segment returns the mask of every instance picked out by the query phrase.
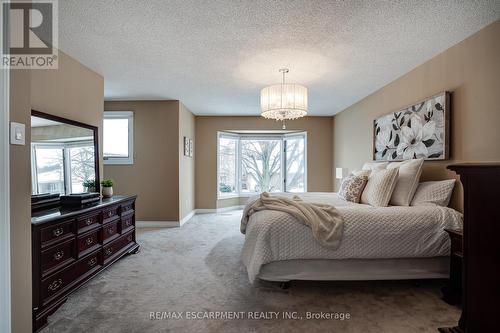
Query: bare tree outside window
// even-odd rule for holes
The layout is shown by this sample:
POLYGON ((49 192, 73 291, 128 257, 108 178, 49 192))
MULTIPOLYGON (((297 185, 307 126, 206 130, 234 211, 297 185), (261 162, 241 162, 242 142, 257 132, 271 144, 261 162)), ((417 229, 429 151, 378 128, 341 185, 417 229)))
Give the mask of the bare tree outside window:
POLYGON ((265 139, 259 140, 249 139, 241 139, 241 146, 242 172, 242 181, 245 185, 245 190, 251 192, 278 192, 282 191, 281 176, 281 140, 273 140, 265 139))
POLYGON ((79 147, 70 149, 71 171, 71 176, 72 192, 75 193, 84 192, 83 182, 87 180, 94 180, 95 176, 95 170, 94 151, 93 147, 79 147))
POLYGON ((305 164, 306 160, 305 155, 305 142, 304 137, 291 137, 285 139, 286 155, 286 188, 287 192, 305 192, 305 164))

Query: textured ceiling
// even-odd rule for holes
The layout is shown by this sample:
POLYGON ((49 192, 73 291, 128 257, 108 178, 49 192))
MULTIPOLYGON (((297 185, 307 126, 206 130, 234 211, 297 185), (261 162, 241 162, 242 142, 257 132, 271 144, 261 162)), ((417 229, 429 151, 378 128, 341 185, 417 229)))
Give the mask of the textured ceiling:
POLYGON ((197 115, 259 115, 259 94, 262 86, 280 82, 279 67, 290 67, 289 81, 306 85, 309 89, 309 106, 311 115, 332 115, 340 111, 477 31, 500 17, 500 0, 480 1, 465 0, 435 1, 330 1, 192 0, 169 1, 163 0, 65 0, 59 2, 60 48, 105 77, 105 98, 109 100, 130 99, 178 99, 197 115))

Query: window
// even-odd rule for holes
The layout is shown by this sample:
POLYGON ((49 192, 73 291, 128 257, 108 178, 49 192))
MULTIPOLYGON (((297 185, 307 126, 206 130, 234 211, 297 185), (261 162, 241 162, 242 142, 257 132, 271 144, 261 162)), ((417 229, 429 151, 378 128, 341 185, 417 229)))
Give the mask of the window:
POLYGON ((242 134, 219 132, 218 137, 218 197, 254 195, 263 192, 306 192, 306 133, 278 134, 242 134))
POLYGON ((75 143, 32 143, 32 177, 34 181, 32 183, 32 194, 53 193, 58 193, 62 195, 66 193, 79 193, 84 192, 83 181, 95 178, 95 159, 93 141, 82 141, 75 143))
POLYGON ((224 135, 219 138, 219 192, 223 195, 228 195, 237 193, 237 174, 236 169, 237 146, 238 138, 233 136, 224 135))
POLYGON ((59 193, 64 196, 65 192, 64 169, 64 150, 60 147, 40 147, 34 146, 34 160, 36 167, 36 190, 34 191, 36 194, 43 193, 59 193))
POLYGON ((94 149, 93 144, 92 146, 80 147, 70 147, 67 152, 69 168, 68 170, 70 186, 71 186, 71 192, 76 193, 84 192, 83 182, 87 180, 95 178, 95 160, 94 149))
POLYGON ((133 112, 127 111, 123 111, 119 112, 104 112, 103 129, 103 154, 104 164, 133 164, 133 112))

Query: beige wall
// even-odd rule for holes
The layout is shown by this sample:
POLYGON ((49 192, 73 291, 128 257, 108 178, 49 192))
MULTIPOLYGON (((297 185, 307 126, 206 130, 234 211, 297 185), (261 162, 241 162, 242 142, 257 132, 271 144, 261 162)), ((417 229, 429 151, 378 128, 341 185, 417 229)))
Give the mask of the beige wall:
MULTIPOLYGON (((81 64, 76 60, 59 51, 59 70, 37 70, 31 71, 31 104, 33 109, 99 127, 99 135, 102 139, 102 118, 104 98, 104 80, 102 76, 89 69, 81 64)), ((100 155, 100 172, 101 178, 103 173, 102 162, 102 140, 99 140, 100 145, 99 149, 100 155)))
MULTIPOLYGON (((188 137, 194 141, 195 137, 195 116, 181 103, 179 103, 179 137, 178 141, 179 147, 179 218, 180 220, 185 217, 195 209, 195 162, 194 151, 193 153, 193 157, 184 156, 184 137, 188 137)), ((194 147, 196 148, 196 143, 194 143, 194 147)))
MULTIPOLYGON (((334 117, 334 167, 345 167, 351 170, 361 167, 364 162, 372 159, 372 122, 376 117, 409 105, 424 98, 445 90, 452 92, 451 143, 450 149, 451 159, 447 161, 425 161, 422 180, 436 180, 456 177, 454 173, 446 170, 446 165, 459 161, 500 161, 500 89, 500 20, 496 22, 423 64, 345 110, 334 117)), ((452 202, 453 207, 461 209, 462 186, 457 186, 452 202)))
MULTIPOLYGON (((10 222, 11 234, 11 274, 12 332, 31 332, 32 300, 31 267, 31 226, 30 222, 31 216, 30 202, 31 186, 30 153, 30 131, 26 130, 26 146, 10 145, 10 212, 11 218, 10 222)), ((10 121, 24 123, 29 129, 31 112, 30 97, 30 71, 11 70, 10 95, 10 121)))
POLYGON ((119 102, 104 102, 105 111, 134 111, 134 165, 104 165, 104 177, 113 179, 116 184, 114 188, 116 194, 137 194, 137 219, 145 221, 179 221, 179 165, 178 161, 179 151, 178 141, 179 137, 179 101, 123 101, 119 102))
POLYGON ((60 51, 59 56, 59 70, 39 70, 27 71, 11 70, 11 87, 10 96, 11 100, 10 115, 11 120, 26 124, 26 146, 10 146, 11 208, 11 243, 12 265, 12 332, 31 332, 32 315, 31 274, 31 248, 30 199, 31 189, 30 150, 29 146, 30 138, 30 117, 32 108, 41 111, 83 122, 100 127, 102 118, 104 85, 103 78, 60 51))
MULTIPOLYGON (((281 123, 259 117, 222 117, 196 117, 196 166, 195 170, 196 188, 196 208, 203 209, 213 209, 217 207, 217 182, 216 178, 217 162, 217 131, 224 130, 281 130, 281 123)), ((307 148, 308 170, 307 179, 308 191, 332 191, 332 142, 331 138, 332 128, 332 122, 331 117, 307 117, 288 122, 287 129, 292 130, 307 130, 307 148)), ((226 206, 225 202, 221 202, 219 206, 226 206)))
POLYGON ((230 198, 226 198, 217 200, 217 208, 222 208, 238 206, 242 206, 246 204, 249 199, 250 198, 244 197, 232 197, 230 198))

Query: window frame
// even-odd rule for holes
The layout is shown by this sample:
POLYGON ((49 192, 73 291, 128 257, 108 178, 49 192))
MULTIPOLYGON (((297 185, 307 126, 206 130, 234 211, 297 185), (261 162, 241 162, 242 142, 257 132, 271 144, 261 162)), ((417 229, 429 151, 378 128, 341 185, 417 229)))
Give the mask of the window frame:
POLYGON ((134 130, 133 126, 134 122, 134 111, 104 111, 103 116, 103 165, 134 165, 134 149, 133 145, 134 139, 134 130), (104 119, 128 119, 128 157, 117 157, 105 156, 104 151, 104 119))
POLYGON ((30 147, 31 151, 31 173, 32 181, 31 188, 32 194, 38 194, 39 192, 38 174, 37 157, 36 152, 37 148, 42 149, 59 149, 62 151, 63 161, 63 167, 64 189, 65 193, 73 193, 72 182, 71 183, 72 177, 71 163, 70 150, 73 148, 94 147, 93 140, 83 141, 76 143, 56 143, 44 142, 42 143, 32 142, 30 147))
POLYGON ((240 173, 239 160, 241 150, 240 149, 239 139, 239 135, 234 133, 229 132, 219 131, 217 134, 217 144, 216 148, 217 160, 217 175, 216 184, 217 198, 224 199, 235 198, 239 197, 240 190, 239 189, 240 185, 239 177, 240 173), (236 192, 226 194, 219 191, 220 183, 219 184, 220 176, 220 150, 219 152, 220 139, 223 137, 230 138, 236 140, 235 163, 235 178, 236 185, 235 183, 236 192))
POLYGON ((243 197, 242 198, 255 196, 256 192, 242 192, 242 187, 241 176, 242 172, 241 167, 241 139, 265 139, 280 140, 281 157, 281 170, 280 174, 282 187, 280 192, 272 192, 276 194, 283 193, 306 193, 307 191, 307 131, 297 131, 277 134, 273 133, 241 133, 229 131, 217 131, 217 138, 216 155, 217 153, 216 183, 217 199, 220 200, 243 197), (286 160, 285 141, 291 138, 303 138, 304 142, 304 192, 287 192, 286 185, 286 160), (220 137, 228 137, 235 138, 237 142, 236 147, 236 186, 237 190, 236 193, 226 194, 222 194, 219 190, 220 168, 220 160, 219 147, 220 137))

